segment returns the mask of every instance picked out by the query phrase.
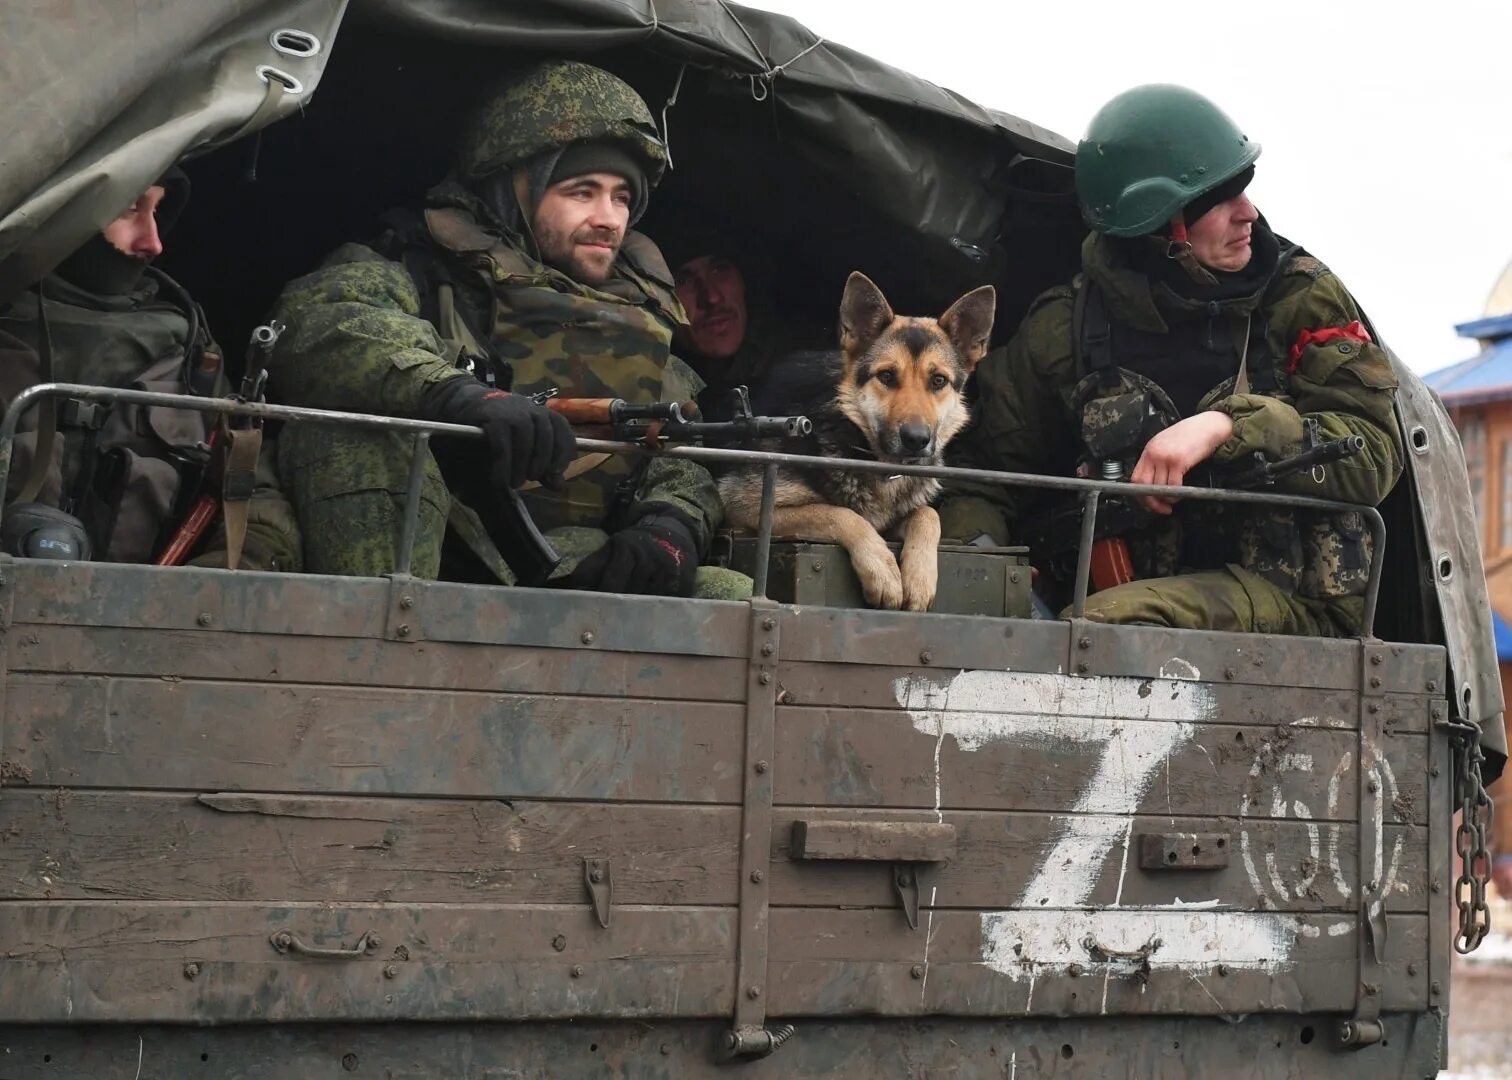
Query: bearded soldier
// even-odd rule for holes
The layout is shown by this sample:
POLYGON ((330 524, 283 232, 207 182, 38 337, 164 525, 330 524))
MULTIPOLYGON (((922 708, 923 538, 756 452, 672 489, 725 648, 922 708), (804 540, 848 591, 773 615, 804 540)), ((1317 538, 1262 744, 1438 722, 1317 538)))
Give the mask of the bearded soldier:
MULTIPOLYGON (((1403 471, 1403 449, 1393 407, 1397 382, 1385 351, 1372 340, 1348 291, 1321 262, 1273 232, 1245 193, 1260 151, 1214 103, 1182 87, 1150 84, 1120 94, 1098 112, 1076 154, 1076 187, 1084 218, 1093 231, 1082 248, 1082 272, 1069 287, 1054 288, 1038 299, 1006 350, 988 357, 978 369, 979 401, 974 429, 957 443, 959 463, 1003 470, 1125 476, 1135 484, 1180 485, 1196 467, 1290 457, 1316 441, 1360 436, 1363 452, 1278 482, 1279 491, 1368 505, 1380 504, 1403 471)), ((1363 516, 1143 497, 1143 519, 1126 535, 1136 580, 1097 593, 1088 599, 1086 618, 1109 622, 1327 636, 1358 634, 1372 549, 1363 516)), ((1004 541, 1024 525, 1016 495, 1004 489, 960 485, 952 490, 942 511, 946 535, 1004 541)))
MULTIPOLYGON (((708 470, 687 460, 589 456, 574 460, 575 440, 566 422, 528 397, 551 389, 566 397, 620 397, 632 402, 690 401, 702 387, 696 375, 670 353, 673 329, 687 322, 663 258, 651 240, 632 231, 667 160, 646 103, 618 77, 583 63, 554 61, 534 67, 485 100, 463 134, 455 171, 428 193, 424 210, 392 212, 377 242, 342 246, 317 271, 286 286, 277 314, 288 326, 273 363, 273 391, 293 404, 372 412, 483 427, 485 443, 440 444, 426 463, 413 572, 422 577, 515 583, 492 516, 510 490, 529 485, 525 505, 563 559, 552 583, 608 591, 738 598, 749 593, 749 579, 699 564, 722 510, 708 470)), ((412 441, 409 437, 304 424, 286 431, 279 464, 306 533, 306 567, 313 572, 377 576, 395 569, 412 441)))

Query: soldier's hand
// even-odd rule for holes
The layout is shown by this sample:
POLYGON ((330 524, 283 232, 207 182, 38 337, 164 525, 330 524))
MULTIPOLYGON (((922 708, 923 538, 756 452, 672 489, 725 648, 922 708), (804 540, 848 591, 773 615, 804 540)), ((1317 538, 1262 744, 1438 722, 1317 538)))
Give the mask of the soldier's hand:
POLYGON ((426 419, 482 427, 488 446, 489 474, 493 487, 516 489, 529 481, 548 481, 561 475, 576 454, 576 439, 567 420, 525 397, 488 388, 470 378, 455 378, 436 386, 422 402, 421 416, 426 419))
POLYGON ((561 582, 562 586, 606 592, 687 597, 692 595, 699 562, 698 548, 693 533, 680 517, 668 512, 646 516, 632 526, 612 535, 605 546, 583 560, 576 569, 561 582))
MULTIPOLYGON (((1153 485, 1178 486, 1183 484, 1185 475, 1192 469, 1212 456, 1217 449, 1233 435, 1233 420, 1225 414, 1210 410, 1182 420, 1156 434, 1146 445, 1130 477, 1131 483, 1153 485)), ((1172 513, 1177 500, 1158 496, 1141 496, 1139 502, 1152 513, 1167 515, 1172 513)))

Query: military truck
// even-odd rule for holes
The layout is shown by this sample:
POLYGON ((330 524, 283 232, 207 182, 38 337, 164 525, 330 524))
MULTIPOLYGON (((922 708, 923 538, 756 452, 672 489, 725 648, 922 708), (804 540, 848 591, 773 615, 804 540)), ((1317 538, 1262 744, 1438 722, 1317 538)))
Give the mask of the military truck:
MULTIPOLYGON (((0 558, 0 1074, 9 1077, 791 1077, 1432 1077, 1445 1061, 1451 952, 1483 934, 1483 778, 1501 767, 1501 701, 1462 456, 1443 409, 1405 367, 1400 405, 1411 468, 1378 513, 1366 632, 1356 640, 1295 639, 1025 618, 1021 554, 998 554, 1004 615, 867 611, 827 588, 775 602, 765 586, 830 556, 755 537, 756 599, 740 604, 427 582, 0 558)), ((1037 291, 1070 275, 1082 229, 1068 191, 1071 143, 812 36, 793 21, 730 4, 434 0, 272 0, 219 6, 167 0, 150 10, 6 10, 0 118, 0 294, 25 288, 184 153, 198 191, 166 264, 203 300, 224 341, 256 325, 282 284, 443 172, 452 117, 487 79, 543 53, 586 57, 630 78, 659 114, 676 168, 657 202, 723 208, 792 258, 777 303, 822 314, 850 269, 866 267, 904 310, 930 311, 972 284, 996 283, 1005 337, 1037 291)), ((35 388, 11 406, 0 461, 21 412, 48 398, 132 399, 296 422, 346 422, 426 432, 421 423, 65 385, 35 388)), ((992 474, 997 482, 1056 487, 1092 509, 1121 485, 992 474)), ((1082 539, 1073 616, 1085 595, 1090 531, 1082 539)), ((744 452, 692 447, 661 451, 724 461, 744 452)), ((1209 492, 1190 497, 1278 501, 1279 495, 1209 492)))

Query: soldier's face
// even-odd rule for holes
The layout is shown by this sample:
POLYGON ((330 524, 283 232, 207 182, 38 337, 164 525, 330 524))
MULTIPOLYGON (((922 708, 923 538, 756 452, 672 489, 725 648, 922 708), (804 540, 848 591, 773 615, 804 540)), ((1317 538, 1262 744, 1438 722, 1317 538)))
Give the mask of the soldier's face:
POLYGON ((155 216, 158 206, 165 194, 163 186, 151 186, 113 221, 102 230, 105 239, 123 254, 144 259, 155 258, 164 251, 155 216))
POLYGON ((598 284, 607 280, 628 226, 632 197, 630 185, 623 177, 609 173, 590 173, 560 181, 546 190, 535 212, 533 229, 543 262, 586 284, 598 284))
POLYGON ((720 360, 731 358, 742 345, 747 326, 746 287, 741 271, 730 259, 720 256, 702 256, 691 260, 677 269, 675 280, 676 292, 689 317, 690 325, 686 335, 694 350, 704 357, 720 360))
POLYGON ((1188 238, 1196 258, 1210 269, 1232 272, 1244 269, 1252 257, 1251 242, 1252 225, 1260 215, 1246 193, 1242 193, 1232 199, 1215 206, 1188 227, 1188 238))

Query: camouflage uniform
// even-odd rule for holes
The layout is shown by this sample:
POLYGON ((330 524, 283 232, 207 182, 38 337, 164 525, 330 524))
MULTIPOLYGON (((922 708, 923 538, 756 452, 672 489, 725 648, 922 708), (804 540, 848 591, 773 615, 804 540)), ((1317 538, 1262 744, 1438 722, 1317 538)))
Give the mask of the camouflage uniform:
MULTIPOLYGON (((1242 342, 1251 320, 1265 328, 1264 343, 1252 343, 1246 369, 1273 365, 1272 390, 1235 393, 1235 376, 1211 388, 1196 409, 1221 411, 1234 420, 1234 434, 1213 455, 1215 464, 1248 460, 1257 450, 1272 460, 1298 453, 1303 447, 1304 417, 1316 421, 1320 439, 1363 435, 1365 451, 1324 469, 1321 483, 1304 473, 1278 483, 1278 491, 1370 505, 1384 500, 1403 468, 1403 448, 1394 415, 1395 376, 1382 348, 1346 338, 1304 346, 1295 360, 1288 358, 1302 331, 1345 326, 1361 317, 1345 288, 1319 261, 1285 245, 1274 275, 1254 294, 1216 304, 1208 311, 1156 285, 1119 255, 1118 241, 1093 233, 1083 245, 1084 277, 1102 290, 1110 320, 1157 342, 1182 320, 1209 317, 1226 324, 1230 341, 1242 342)), ((1101 621, 1331 636, 1358 633, 1371 551, 1362 515, 1281 511, 1186 501, 1171 519, 1158 520, 1128 537, 1139 580, 1090 596, 1086 617, 1101 621), (1199 536, 1215 564, 1176 577, 1199 536)), ((1067 474, 1075 460, 1120 459, 1128 476, 1146 440, 1179 418, 1168 396, 1144 376, 1122 367, 1109 382, 1085 372, 1073 345, 1076 289, 1059 287, 1040 296, 1006 350, 990 354, 979 367, 976 422, 952 447, 957 464, 1012 471, 1067 474)), ((1021 494, 1003 488, 958 484, 949 489, 941 509, 944 535, 969 539, 985 533, 1002 543, 1019 523, 1021 494)), ((1238 374, 1240 350, 1235 346, 1232 369, 1238 374)))
MULTIPOLYGON (((191 393, 190 378, 203 353, 219 354, 192 302, 155 271, 149 271, 131 293, 93 293, 55 274, 42 283, 42 294, 32 290, 0 308, 0 409, 24 389, 41 381, 39 304, 45 302, 46 330, 51 346, 51 380, 173 393, 191 393)), ((62 418, 37 500, 56 507, 66 500, 85 525, 97 559, 118 562, 150 562, 159 554, 188 510, 207 459, 204 445, 215 422, 211 414, 115 403, 92 439, 62 418)), ((293 510, 276 487, 271 466, 262 461, 251 506, 240 568, 291 571, 300 570, 300 537, 293 510)), ((8 497, 14 497, 31 474, 39 409, 23 418, 8 483, 8 497)), ((191 562, 210 567, 226 565, 224 528, 218 525, 191 562)), ((230 392, 224 376, 217 372, 200 391, 221 397, 230 392)))
MULTIPOLYGON (((618 79, 582 64, 550 64, 537 69, 488 104, 464 138, 459 174, 431 191, 423 215, 394 214, 388 232, 374 245, 345 244, 318 270, 286 286, 277 313, 288 326, 273 363, 273 389, 285 400, 299 405, 414 416, 424 395, 440 382, 477 376, 527 394, 555 386, 563 397, 622 397, 632 401, 690 401, 703 385, 669 350, 674 325, 686 322, 660 254, 647 238, 628 232, 608 282, 588 286, 539 261, 527 232, 476 191, 491 178, 515 179, 514 166, 583 139, 617 139, 633 147, 659 171, 665 158, 643 103, 618 79), (437 280, 448 283, 455 320, 436 306, 437 280), (614 118, 628 110, 644 123, 614 118)), ((412 442, 408 437, 308 425, 286 431, 279 466, 306 531, 306 563, 316 572, 372 576, 390 572, 395 564, 412 442)), ((526 507, 563 559, 555 577, 564 577, 619 529, 656 510, 671 510, 693 525, 703 551, 723 514, 711 475, 695 462, 611 457, 554 491, 525 491, 526 507)), ((515 578, 480 519, 430 457, 427 461, 413 573, 439 577, 448 528, 480 562, 487 579, 513 585, 515 578)), ((750 594, 749 579, 715 567, 699 567, 696 596, 738 599, 750 594)))

